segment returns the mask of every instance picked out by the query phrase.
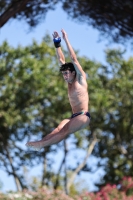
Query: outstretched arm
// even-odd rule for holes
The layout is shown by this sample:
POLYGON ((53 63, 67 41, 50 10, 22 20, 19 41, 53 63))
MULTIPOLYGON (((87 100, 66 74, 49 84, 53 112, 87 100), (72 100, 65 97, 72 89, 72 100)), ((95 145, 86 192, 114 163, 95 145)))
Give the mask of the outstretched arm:
POLYGON ((77 73, 77 75, 84 76, 82 77, 86 78, 86 75, 82 68, 77 59, 77 57, 68 39, 66 32, 62 29, 61 31, 62 33, 63 38, 67 46, 67 48, 69 52, 71 59, 74 65, 75 69, 77 73))
MULTIPOLYGON (((61 48, 59 44, 59 47, 56 47, 56 52, 58 60, 60 65, 65 64, 65 58, 61 48)), ((57 33, 59 32, 54 31, 53 35, 53 39, 58 38, 60 38, 59 34, 57 33)), ((57 46, 58 46, 58 45, 57 44, 57 46)))

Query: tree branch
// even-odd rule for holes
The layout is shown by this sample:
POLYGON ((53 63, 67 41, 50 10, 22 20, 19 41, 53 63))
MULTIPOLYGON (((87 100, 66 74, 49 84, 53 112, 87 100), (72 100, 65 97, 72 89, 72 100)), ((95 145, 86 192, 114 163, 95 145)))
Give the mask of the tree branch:
POLYGON ((11 174, 13 174, 16 185, 17 189, 17 191, 21 191, 21 186, 23 189, 23 187, 20 180, 19 179, 16 173, 15 172, 14 166, 13 166, 12 162, 12 158, 10 156, 7 146, 5 146, 5 149, 7 154, 8 160, 9 160, 12 171, 11 174))
MULTIPOLYGON (((64 156, 58 171, 58 173, 56 177, 56 181, 54 185, 54 189, 58 189, 57 188, 59 184, 59 176, 62 168, 64 164, 66 159, 67 151, 68 151, 66 146, 64 146, 64 156)), ((65 142, 64 140, 64 145, 66 145, 65 142)))
POLYGON ((9 7, 8 8, 0 17, 0 28, 11 18, 15 15, 19 13, 19 12, 23 10, 23 9, 30 0, 20 0, 14 3, 9 7))
POLYGON ((68 190, 69 192, 70 187, 72 184, 76 176, 81 170, 85 165, 89 156, 90 156, 97 142, 100 141, 95 137, 97 136, 95 136, 89 146, 88 149, 86 156, 83 161, 76 169, 70 178, 70 179, 67 185, 68 190))

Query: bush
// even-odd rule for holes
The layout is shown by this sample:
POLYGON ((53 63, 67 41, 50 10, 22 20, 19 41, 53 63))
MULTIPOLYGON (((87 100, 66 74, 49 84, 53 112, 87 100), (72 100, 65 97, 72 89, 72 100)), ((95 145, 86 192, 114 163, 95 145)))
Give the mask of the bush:
POLYGON ((38 189, 38 191, 37 192, 25 190, 22 192, 11 193, 5 194, 6 195, 0 193, 0 200, 133 200, 133 178, 131 177, 124 177, 121 181, 119 185, 119 189, 118 190, 118 186, 108 184, 105 186, 99 191, 95 193, 91 192, 86 192, 78 196, 74 196, 73 198, 63 193, 63 191, 59 190, 51 190, 45 187, 38 189))

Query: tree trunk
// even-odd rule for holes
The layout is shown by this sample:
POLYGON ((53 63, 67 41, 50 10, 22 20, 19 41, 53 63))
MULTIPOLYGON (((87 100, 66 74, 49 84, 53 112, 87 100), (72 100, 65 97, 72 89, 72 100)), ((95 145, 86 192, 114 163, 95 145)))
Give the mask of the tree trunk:
POLYGON ((14 167, 12 163, 12 158, 11 158, 7 147, 5 147, 6 152, 7 154, 8 160, 9 160, 12 171, 12 175, 14 176, 14 180, 16 185, 17 191, 21 191, 23 187, 15 171, 14 167))
POLYGON ((67 179, 67 171, 66 160, 67 152, 68 152, 66 140, 64 140, 64 170, 65 174, 64 179, 64 184, 65 192, 68 196, 68 191, 67 184, 68 180, 67 179))
POLYGON ((95 145, 98 141, 99 140, 95 137, 94 137, 88 148, 88 150, 86 156, 83 161, 76 169, 70 178, 68 183, 67 184, 67 191, 71 190, 70 189, 70 187, 74 181, 74 180, 76 176, 81 170, 85 165, 89 156, 90 156, 95 146, 95 145))
POLYGON ((47 185, 46 181, 45 183, 45 179, 47 172, 47 159, 45 154, 43 165, 43 172, 42 181, 41 185, 44 186, 42 185, 47 185))

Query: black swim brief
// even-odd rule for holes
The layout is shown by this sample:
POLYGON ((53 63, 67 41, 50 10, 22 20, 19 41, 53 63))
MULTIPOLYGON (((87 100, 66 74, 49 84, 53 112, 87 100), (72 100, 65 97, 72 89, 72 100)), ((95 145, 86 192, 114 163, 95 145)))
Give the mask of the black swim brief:
POLYGON ((90 120, 91 117, 89 112, 82 111, 77 113, 72 114, 71 119, 79 115, 85 115, 89 117, 90 120))

